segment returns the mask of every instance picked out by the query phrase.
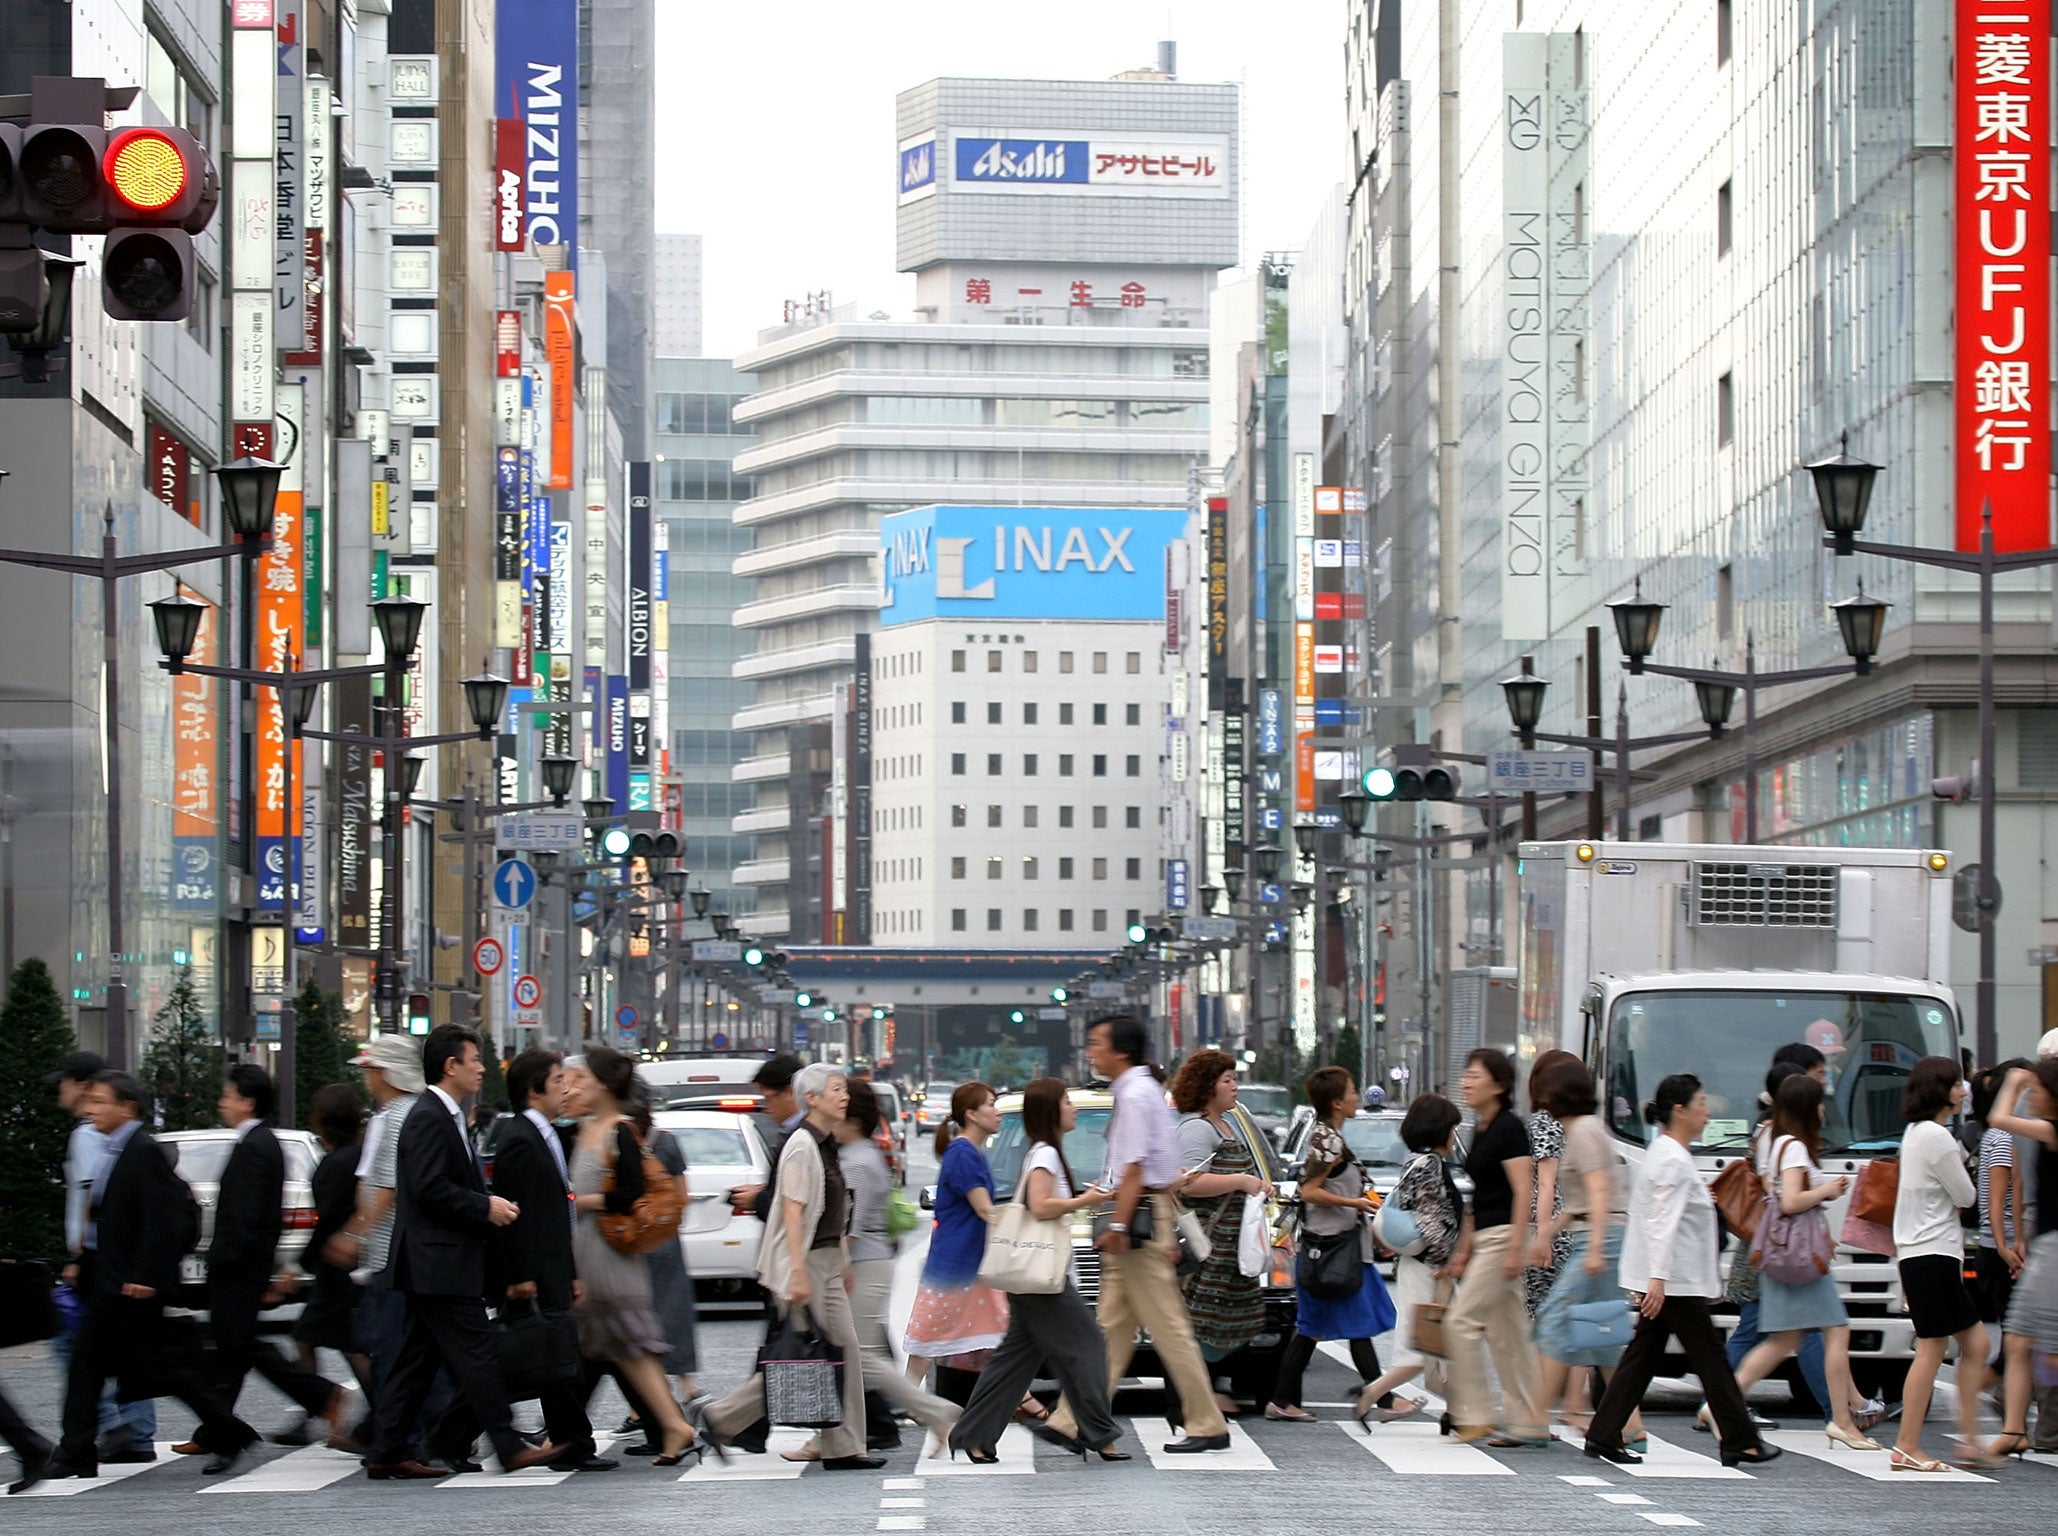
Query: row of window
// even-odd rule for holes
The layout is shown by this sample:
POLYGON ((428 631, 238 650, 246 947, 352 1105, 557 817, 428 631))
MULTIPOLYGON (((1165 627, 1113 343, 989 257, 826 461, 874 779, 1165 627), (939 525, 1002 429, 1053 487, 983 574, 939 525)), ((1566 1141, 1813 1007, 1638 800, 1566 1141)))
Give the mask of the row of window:
POLYGON ((748 396, 740 394, 706 394, 659 391, 656 395, 656 431, 662 434, 705 435, 731 435, 750 432, 750 427, 737 428, 733 421, 733 408, 748 396))
MULTIPOLYGON (((1104 857, 1093 857, 1088 862, 1090 870, 1089 879, 1106 882, 1110 877, 1111 859, 1104 857)), ((1063 881, 1077 879, 1075 857, 1062 855, 1056 859, 1056 879, 1063 881)), ((1020 860, 1022 880, 1033 881, 1040 877, 1041 859, 1037 856, 1025 856, 1020 860)), ((1131 857, 1123 860, 1124 871, 1120 878, 1131 881, 1143 879, 1141 858, 1131 857)), ((989 856, 985 861, 987 879, 996 880, 1002 879, 1005 861, 1001 856, 989 856)), ((951 878, 957 881, 968 878, 968 859, 962 855, 951 858, 951 878)))
MULTIPOLYGON (((988 701, 984 719, 988 725, 1003 725, 1003 705, 997 701, 988 701)), ((1021 707, 1023 725, 1034 726, 1039 724, 1039 705, 1035 702, 1024 702, 1021 707)), ((1065 726, 1075 725, 1075 705, 1069 701, 1058 704, 1058 725, 1065 726)), ((1108 704, 1096 703, 1091 706, 1090 723, 1096 726, 1109 725, 1108 704)), ((1141 704, 1131 702, 1124 707, 1124 724, 1134 727, 1141 724, 1141 704)), ((951 724, 968 724, 967 704, 961 701, 953 701, 951 708, 951 724)))
POLYGON ((733 473, 727 460, 717 460, 660 458, 654 465, 655 492, 659 502, 738 502, 750 499, 755 493, 751 477, 733 473))
MULTIPOLYGON (((1109 910, 1092 908, 1089 914, 1090 932, 1101 933, 1109 930, 1109 910)), ((1040 932, 1040 911, 1034 908, 1021 910, 1021 929, 1025 932, 1040 932)), ((1057 909, 1056 914, 1056 929, 1060 932, 1075 932, 1075 913, 1073 909, 1057 909)), ((985 909, 985 929, 988 933, 1003 931, 1003 909, 985 909)), ((968 932, 968 913, 966 909, 951 909, 951 932, 968 932)), ((1140 920, 1140 909, 1129 909, 1124 915, 1124 927, 1140 920)))
MULTIPOLYGON (((1039 653, 1032 651, 1021 652, 1021 671, 1027 675, 1039 672, 1039 653)), ((1109 652, 1091 652, 1091 672, 1105 675, 1109 670, 1109 652)), ((986 672, 999 674, 1003 669, 1003 652, 997 649, 986 651, 986 672)), ((968 671, 968 651, 954 649, 951 654, 951 672, 964 673, 968 671)), ((1128 652, 1124 659, 1124 671, 1131 676, 1141 674, 1141 652, 1128 652)), ((1075 672, 1075 654, 1066 650, 1058 654, 1058 670, 1062 675, 1075 672)))
MULTIPOLYGON (((1110 826, 1109 807, 1105 805, 1090 806, 1090 826, 1095 829, 1106 829, 1110 826)), ((1062 805, 1057 808, 1057 827, 1062 830, 1075 828, 1075 806, 1062 805)), ((1039 807, 1033 804, 1020 805, 1023 828, 1038 828, 1040 818, 1039 807)), ((1003 827, 1004 807, 999 804, 987 804, 985 825, 990 828, 1003 827)), ((969 826, 968 807, 962 803, 951 806, 951 827, 962 828, 969 826)), ((1131 805, 1123 808, 1125 829, 1141 829, 1141 806, 1131 805)))
MULTIPOLYGON (((1109 754, 1090 754, 1090 775, 1097 778, 1109 776, 1109 754)), ((1060 777, 1075 775, 1075 754, 1065 753, 1057 755, 1057 772, 1060 777)), ((987 776, 1001 776, 1004 772, 1003 753, 990 753, 985 756, 987 776)), ((1124 756, 1124 775, 1131 778, 1141 777, 1141 755, 1131 753, 1124 756)), ((1024 776, 1038 776, 1040 763, 1039 753, 1023 754, 1021 771, 1024 776)), ((951 772, 953 776, 964 776, 968 773, 966 752, 951 753, 951 772)))

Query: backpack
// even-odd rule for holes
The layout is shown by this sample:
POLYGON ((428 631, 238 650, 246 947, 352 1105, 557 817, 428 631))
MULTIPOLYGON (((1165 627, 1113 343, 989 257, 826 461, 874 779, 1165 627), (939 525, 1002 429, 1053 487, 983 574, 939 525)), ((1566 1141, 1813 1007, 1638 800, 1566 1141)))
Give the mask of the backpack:
POLYGON ((1775 1143, 1772 1154, 1774 1178, 1762 1203, 1757 1229, 1750 1248, 1751 1261, 1765 1278, 1792 1286, 1806 1286, 1830 1273, 1835 1251, 1825 1216, 1819 1204, 1796 1214, 1785 1213, 1778 1193, 1780 1143, 1775 1143))

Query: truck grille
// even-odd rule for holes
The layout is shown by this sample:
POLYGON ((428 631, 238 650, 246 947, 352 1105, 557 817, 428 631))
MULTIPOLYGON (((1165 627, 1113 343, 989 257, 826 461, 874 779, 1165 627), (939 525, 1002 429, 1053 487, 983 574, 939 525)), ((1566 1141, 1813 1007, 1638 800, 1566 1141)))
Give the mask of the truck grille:
POLYGON ((1075 1268, 1077 1288, 1081 1296, 1090 1306, 1097 1305, 1101 1286, 1101 1254, 1089 1246, 1074 1245, 1073 1262, 1075 1268))
POLYGON ((1833 865, 1748 863, 1695 863, 1689 921, 1696 926, 1722 926, 1836 928, 1838 919, 1838 867, 1833 865))

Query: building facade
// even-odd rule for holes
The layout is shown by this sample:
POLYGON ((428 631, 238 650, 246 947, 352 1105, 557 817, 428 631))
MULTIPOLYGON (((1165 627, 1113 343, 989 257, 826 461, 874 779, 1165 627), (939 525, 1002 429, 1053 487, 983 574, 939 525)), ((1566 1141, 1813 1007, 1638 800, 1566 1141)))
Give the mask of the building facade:
POLYGON ((1052 507, 1185 507, 1207 444, 1207 303, 1215 273, 1236 260, 1236 88, 1156 80, 1100 82, 933 81, 901 95, 898 116, 899 265, 918 276, 915 322, 876 321, 825 304, 768 333, 740 362, 759 382, 742 411, 759 440, 736 464, 753 478, 753 494, 735 513, 757 540, 735 569, 757 580, 756 598, 735 617, 756 643, 736 669, 757 691, 733 723, 759 743, 738 774, 759 787, 756 806, 735 823, 758 843, 735 879, 759 887, 758 931, 817 941, 826 934, 821 823, 832 811, 836 701, 880 606, 878 526, 882 517, 924 504, 969 502, 1052 507))
POLYGON ((661 359, 697 358, 702 355, 703 315, 703 238, 697 234, 659 233, 654 238, 654 263, 651 275, 655 356, 661 359))

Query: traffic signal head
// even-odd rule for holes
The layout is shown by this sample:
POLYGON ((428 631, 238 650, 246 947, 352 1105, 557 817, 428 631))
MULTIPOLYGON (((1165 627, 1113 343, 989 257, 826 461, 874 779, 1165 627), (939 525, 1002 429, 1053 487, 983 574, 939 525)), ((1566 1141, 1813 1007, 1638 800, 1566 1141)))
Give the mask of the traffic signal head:
POLYGON ((1150 937, 1150 930, 1141 922, 1128 924, 1126 931, 1126 938, 1129 943, 1139 945, 1147 942, 1150 937))
POLYGON ((1069 990, 1063 986, 1054 986, 1051 990, 1050 995, 1053 1002, 1061 1005, 1067 1002, 1069 998, 1069 990))
POLYGON ((814 1001, 811 992, 801 991, 796 994, 795 1000, 796 1006, 804 1009, 811 1006, 814 1001))
POLYGON ((742 953, 742 960, 745 965, 753 969, 763 967, 767 954, 761 946, 753 944, 746 947, 742 953))
POLYGON ((104 243, 102 267, 103 309, 116 320, 169 321, 184 319, 191 311, 197 267, 191 237, 181 230, 125 227, 111 231, 104 243))
POLYGON ((1395 800, 1398 786, 1394 769, 1381 765, 1375 765, 1362 772, 1361 785, 1365 795, 1373 801, 1386 802, 1395 800))
POLYGON ((427 993, 411 993, 407 1002, 407 1025, 409 1033, 416 1035, 427 1035, 430 1031, 430 998, 427 993))
POLYGON ((837 1017, 836 1011, 833 1006, 821 1008, 820 1016, 824 1022, 834 1022, 837 1017))
POLYGON ((610 826, 603 832, 600 840, 602 852, 609 858, 625 858, 631 851, 633 840, 631 835, 626 828, 619 826, 610 826))
POLYGON ((20 218, 51 233, 100 233, 112 227, 112 209, 104 187, 102 164, 108 145, 106 129, 88 124, 36 124, 23 129, 18 167, 20 182, 20 218))
POLYGON ((883 1021, 889 1017, 891 1010, 883 1006, 874 1006, 871 1010, 871 1018, 875 1021, 883 1021))
POLYGON ((1460 774, 1457 765, 1435 762, 1388 767, 1380 765, 1365 769, 1360 782, 1367 797, 1375 802, 1454 801, 1460 793, 1460 774))
POLYGON ((1011 1023, 1020 1024, 1024 1022, 1026 1016, 1024 1010, 1018 1008, 1011 1011, 1009 1017, 1011 1023))
POLYGON ((676 833, 662 831, 654 833, 640 831, 630 837, 628 852, 633 856, 648 859, 671 859, 679 857, 682 852, 682 841, 676 833))

